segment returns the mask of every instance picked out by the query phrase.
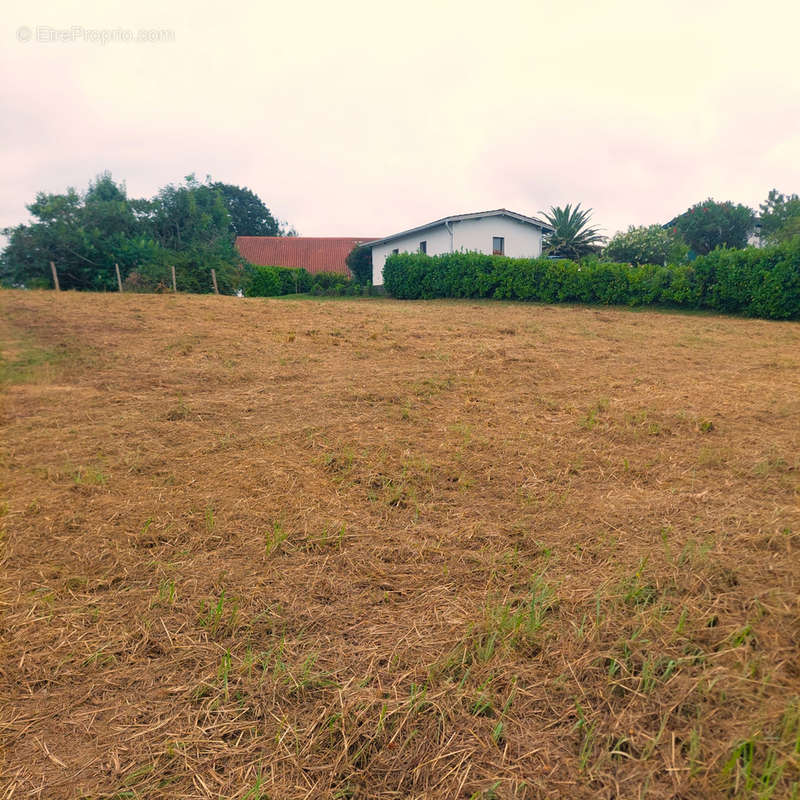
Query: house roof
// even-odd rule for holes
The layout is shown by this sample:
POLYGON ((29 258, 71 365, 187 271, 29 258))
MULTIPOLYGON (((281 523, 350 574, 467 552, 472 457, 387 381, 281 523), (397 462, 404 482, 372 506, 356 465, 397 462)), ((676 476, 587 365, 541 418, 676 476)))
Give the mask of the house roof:
POLYGON ((309 273, 330 272, 349 274, 345 260, 355 245, 373 241, 372 237, 284 237, 240 236, 236 238, 236 247, 241 256, 253 264, 294 268, 305 268, 309 273))
POLYGON ((410 234, 426 230, 440 225, 467 220, 495 216, 506 216, 538 227, 545 231, 549 232, 554 229, 546 222, 534 217, 527 216, 505 209, 497 209, 493 210, 448 216, 423 225, 400 232, 378 239, 365 242, 371 246, 384 243, 410 234))

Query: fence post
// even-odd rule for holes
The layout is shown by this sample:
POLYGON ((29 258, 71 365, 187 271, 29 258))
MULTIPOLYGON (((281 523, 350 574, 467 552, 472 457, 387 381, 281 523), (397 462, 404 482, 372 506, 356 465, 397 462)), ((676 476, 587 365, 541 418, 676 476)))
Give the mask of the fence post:
POLYGON ((60 292, 60 287, 56 267, 53 261, 51 259, 50 263, 53 279, 55 291, 60 292))
POLYGON ((171 268, 173 291, 175 293, 177 292, 176 283, 176 274, 174 265, 172 265, 171 268))
POLYGON ((216 275, 214 267, 213 269, 212 267, 211 272, 213 286, 215 294, 219 294, 216 275))
POLYGON ((119 292, 122 293, 123 289, 120 271, 117 263, 115 263, 116 277, 117 277, 119 292))

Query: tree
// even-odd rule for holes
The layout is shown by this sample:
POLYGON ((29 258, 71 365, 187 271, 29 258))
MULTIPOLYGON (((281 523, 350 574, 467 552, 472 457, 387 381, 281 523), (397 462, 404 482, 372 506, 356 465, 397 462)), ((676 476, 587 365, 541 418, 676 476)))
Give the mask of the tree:
POLYGON ((779 230, 774 238, 774 242, 781 243, 800 240, 800 216, 791 216, 779 230))
POLYGON ((603 251, 603 257, 608 261, 624 262, 638 265, 645 264, 664 265, 668 263, 679 263, 687 256, 687 248, 671 230, 665 230, 661 225, 655 224, 648 226, 630 226, 626 232, 619 232, 611 239, 603 251))
POLYGON ((672 221, 671 225, 674 230, 696 254, 704 255, 721 246, 736 249, 746 247, 749 234, 753 230, 755 219, 754 212, 746 206, 729 202, 717 202, 710 198, 707 200, 696 204, 672 221))
POLYGON ((284 235, 279 222, 271 213, 262 200, 250 189, 220 182, 210 183, 211 188, 220 192, 231 220, 231 228, 235 236, 279 236, 284 235))
POLYGON ((154 237, 164 252, 150 264, 150 269, 144 268, 139 271, 143 276, 166 273, 168 264, 175 267, 182 290, 202 293, 212 291, 210 270, 215 268, 220 291, 226 292, 239 288, 244 263, 235 248, 230 216, 221 192, 208 181, 201 183, 192 175, 188 175, 183 184, 170 184, 161 189, 152 202, 151 224, 153 228, 154 237))
POLYGON ((206 183, 199 183, 194 175, 188 175, 183 185, 170 184, 161 189, 153 202, 152 222, 156 238, 163 247, 179 250, 198 245, 210 245, 220 240, 228 240, 232 243, 231 219, 221 193, 206 183))
POLYGON ((359 245, 355 245, 346 258, 346 263, 355 280, 361 285, 365 285, 372 280, 372 251, 370 247, 359 245))
POLYGON ((591 209, 581 210, 579 202, 573 209, 570 203, 563 207, 551 207, 550 212, 541 212, 554 231, 546 237, 545 248, 546 254, 559 257, 575 259, 597 252, 605 239, 596 227, 590 227, 591 209))
POLYGON ((62 289, 109 290, 116 286, 114 263, 124 267, 130 254, 126 241, 136 232, 137 222, 128 206, 124 185, 117 185, 109 173, 102 173, 82 196, 72 187, 63 194, 38 193, 33 203, 27 206, 34 221, 3 231, 10 240, 3 253, 0 273, 5 280, 13 285, 51 286, 49 261, 57 263, 62 289))
POLYGON ((767 243, 774 244, 789 240, 800 232, 800 197, 796 194, 786 196, 772 188, 765 202, 759 205, 761 229, 761 236, 767 243))
POLYGON ((119 265, 123 279, 136 272, 135 285, 146 290, 171 283, 170 267, 175 267, 182 291, 212 292, 210 269, 215 268, 220 291, 233 291, 241 286, 244 262, 236 251, 234 223, 224 197, 239 197, 235 206, 237 213, 244 207, 242 219, 257 219, 272 232, 282 232, 281 227, 254 193, 225 184, 198 181, 192 174, 181 184, 165 185, 153 199, 129 199, 124 183, 116 183, 108 172, 97 176, 83 195, 71 188, 62 194, 39 193, 28 207, 32 221, 3 231, 9 241, 0 258, 0 280, 13 285, 51 287, 50 260, 56 262, 62 289, 116 290, 115 263, 119 265))

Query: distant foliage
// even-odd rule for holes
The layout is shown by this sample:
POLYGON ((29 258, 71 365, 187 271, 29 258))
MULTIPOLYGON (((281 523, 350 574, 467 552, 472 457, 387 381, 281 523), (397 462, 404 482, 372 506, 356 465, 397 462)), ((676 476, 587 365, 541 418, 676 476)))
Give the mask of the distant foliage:
POLYGON ((544 243, 544 250, 546 254, 558 257, 577 259, 598 252, 606 238, 600 234, 598 229, 589 225, 592 209, 581 210, 580 202, 573 208, 570 203, 563 207, 551 207, 550 212, 542 212, 544 217, 553 228, 553 232, 546 235, 544 243))
POLYGON ((311 274, 304 269, 298 269, 269 266, 250 265, 247 270, 248 276, 246 283, 245 294, 250 297, 259 297, 282 296, 292 294, 311 294, 317 296, 354 296, 362 294, 362 287, 347 276, 340 273, 321 273, 311 274))
POLYGON ((33 221, 3 230, 9 241, 0 258, 0 282, 10 286, 52 287, 50 260, 56 264, 62 289, 113 291, 117 289, 116 263, 128 290, 153 291, 172 287, 171 269, 174 265, 179 292, 212 292, 211 268, 215 269, 220 292, 231 293, 241 288, 245 263, 234 247, 235 233, 241 229, 278 231, 282 230, 258 197, 246 189, 220 183, 200 182, 191 174, 183 183, 164 186, 153 199, 129 198, 124 184, 115 182, 109 173, 102 173, 82 195, 70 187, 64 194, 39 193, 28 207, 33 221))
POLYGON ((676 265, 638 265, 593 260, 516 259, 470 252, 439 255, 401 254, 389 256, 384 267, 384 284, 387 292, 400 299, 437 298, 492 298, 550 303, 569 302, 639 306, 652 304, 697 309, 706 309, 776 319, 800 319, 800 241, 770 248, 737 250, 719 249, 688 264, 676 265))
POLYGON ((629 227, 627 231, 618 233, 611 239, 603 251, 603 258, 610 261, 625 262, 637 265, 644 264, 652 264, 663 265, 669 263, 679 263, 684 260, 687 254, 687 246, 672 232, 657 224, 648 226, 629 227))
POLYGON ((785 195, 775 189, 771 189, 765 202, 759 206, 761 227, 761 238, 769 244, 774 244, 790 240, 800 235, 800 198, 797 194, 785 195))
POLYGON ((743 248, 747 246, 748 237, 754 229, 755 219, 754 211, 746 206, 729 202, 716 202, 712 198, 691 207, 673 221, 673 232, 678 234, 694 253, 702 255, 709 253, 717 247, 736 248, 743 248))
POLYGON ((278 236, 285 235, 280 223, 271 213, 260 197, 247 188, 221 182, 209 183, 209 187, 219 192, 230 217, 230 224, 233 234, 237 236, 278 236))

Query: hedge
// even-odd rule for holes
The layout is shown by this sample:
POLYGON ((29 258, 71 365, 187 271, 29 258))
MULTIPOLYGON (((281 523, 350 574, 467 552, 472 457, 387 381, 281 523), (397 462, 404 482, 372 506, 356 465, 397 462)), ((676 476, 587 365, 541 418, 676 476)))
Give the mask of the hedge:
POLYGON ((245 294, 250 297, 260 297, 279 296, 298 293, 310 293, 316 295, 357 295, 362 293, 362 288, 348 276, 338 273, 317 273, 312 275, 306 270, 272 266, 250 265, 248 269, 248 279, 246 283, 245 294))
POLYGON ((461 252, 432 256, 417 254, 397 254, 387 258, 384 268, 384 285, 387 292, 399 299, 462 298, 492 298, 550 303, 565 302, 635 306, 660 305, 696 309, 706 309, 772 319, 800 319, 800 240, 770 248, 718 249, 685 265, 634 265, 593 260, 581 262, 543 258, 520 259, 469 252, 461 252))
POLYGON ((276 296, 294 293, 300 293, 309 291, 311 287, 311 275, 304 269, 291 269, 272 266, 250 265, 248 269, 248 279, 245 291, 245 295, 255 297, 276 296))

